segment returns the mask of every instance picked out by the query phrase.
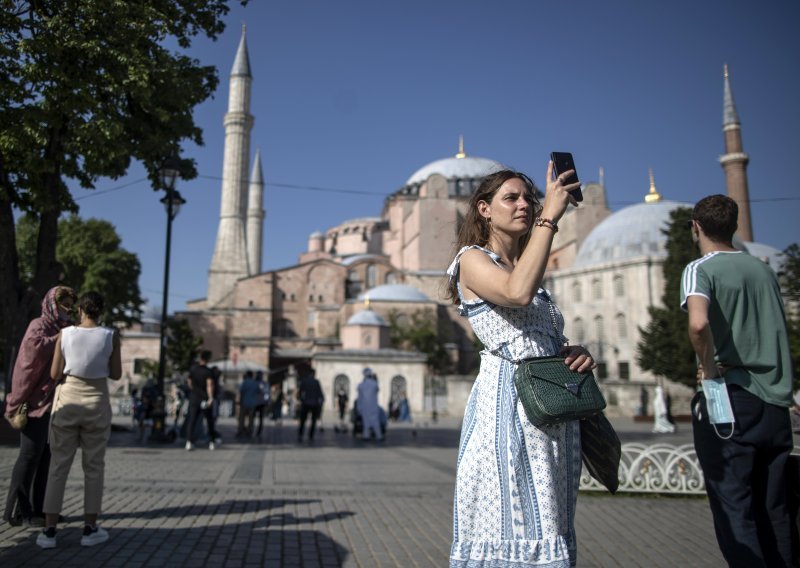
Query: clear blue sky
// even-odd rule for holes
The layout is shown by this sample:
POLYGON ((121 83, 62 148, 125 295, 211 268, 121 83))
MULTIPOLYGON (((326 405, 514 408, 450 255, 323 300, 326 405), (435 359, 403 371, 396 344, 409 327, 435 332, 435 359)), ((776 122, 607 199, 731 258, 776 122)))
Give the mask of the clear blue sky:
MULTIPOLYGON (((466 153, 496 160, 543 180, 550 150, 572 150, 582 180, 593 181, 602 167, 612 210, 641 201, 649 187, 648 168, 653 168, 657 187, 666 199, 693 202, 707 194, 725 192, 724 175, 717 158, 724 152, 722 128, 723 64, 728 62, 746 150, 755 240, 781 249, 799 240, 800 197, 797 161, 800 156, 800 3, 788 0, 766 3, 746 1, 598 1, 550 2, 527 0, 406 0, 402 2, 253 0, 245 9, 236 4, 227 19, 228 27, 218 42, 198 41, 189 55, 218 67, 221 82, 215 98, 196 109, 196 122, 204 131, 205 147, 186 147, 183 154, 197 160, 200 178, 178 185, 187 202, 174 223, 169 310, 183 309, 185 300, 206 296, 207 274, 217 232, 228 77, 244 22, 246 26, 253 77, 253 148, 261 148, 265 186, 264 270, 294 265, 310 234, 351 218, 379 215, 385 197, 404 184, 412 173, 429 162, 456 154, 459 134, 464 136, 466 153), (284 187, 280 184, 347 190, 351 193, 284 187)), ((81 216, 108 219, 122 236, 124 247, 138 255, 142 263, 141 288, 151 306, 161 306, 166 222, 162 205, 137 166, 122 180, 100 180, 94 193, 76 189, 81 216)))

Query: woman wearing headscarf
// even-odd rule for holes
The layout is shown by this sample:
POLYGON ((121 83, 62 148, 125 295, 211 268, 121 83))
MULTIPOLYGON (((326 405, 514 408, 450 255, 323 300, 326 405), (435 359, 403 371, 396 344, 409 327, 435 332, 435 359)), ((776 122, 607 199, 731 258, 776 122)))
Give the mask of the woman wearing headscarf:
POLYGON ((37 537, 36 544, 42 548, 54 548, 56 544, 56 527, 62 507, 66 482, 76 451, 80 446, 84 478, 84 526, 81 546, 93 546, 109 540, 108 532, 96 525, 102 504, 106 445, 110 437, 112 416, 107 379, 118 380, 122 375, 119 336, 113 329, 99 325, 98 320, 104 309, 104 301, 101 295, 90 291, 80 297, 79 310, 80 324, 63 329, 58 338, 50 372, 52 378, 58 385, 53 406, 50 434, 52 456, 44 502, 45 528, 37 537))
POLYGON ((75 291, 65 285, 49 289, 42 302, 41 315, 31 321, 22 339, 12 375, 11 390, 6 397, 4 414, 9 420, 18 413, 23 404, 27 406, 27 424, 20 430, 20 451, 13 470, 3 519, 13 525, 28 524, 43 525, 43 502, 50 458, 47 434, 54 389, 50 376, 50 369, 59 330, 72 323, 71 312, 76 299, 75 291))

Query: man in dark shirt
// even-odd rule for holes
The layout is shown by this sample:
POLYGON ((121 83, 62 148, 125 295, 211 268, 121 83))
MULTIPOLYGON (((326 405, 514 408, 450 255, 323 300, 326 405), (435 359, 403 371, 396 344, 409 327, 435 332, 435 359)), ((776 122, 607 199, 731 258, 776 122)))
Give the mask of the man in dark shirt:
POLYGON ((298 398, 300 405, 298 441, 302 441, 306 421, 309 414, 311 415, 311 424, 309 432, 309 440, 313 440, 316 428, 316 423, 320 416, 324 399, 324 397, 320 383, 315 377, 313 369, 301 380, 298 390, 298 398))
POLYGON ((215 450, 215 436, 213 412, 213 406, 215 382, 213 372, 207 365, 211 357, 211 351, 204 350, 200 353, 199 362, 190 368, 188 384, 190 390, 189 403, 189 410, 187 422, 187 440, 185 448, 189 451, 193 450, 196 442, 196 432, 197 422, 200 417, 201 413, 205 415, 208 427, 209 443, 209 450, 215 450))

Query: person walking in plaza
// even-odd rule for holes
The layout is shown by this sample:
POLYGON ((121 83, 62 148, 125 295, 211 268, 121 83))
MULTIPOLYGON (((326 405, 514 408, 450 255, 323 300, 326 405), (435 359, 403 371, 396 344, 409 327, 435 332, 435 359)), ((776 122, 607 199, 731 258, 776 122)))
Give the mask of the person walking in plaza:
POLYGON ((300 405, 299 416, 298 441, 302 441, 307 418, 310 414, 311 420, 309 432, 309 441, 313 441, 315 434, 316 428, 325 399, 320 383, 316 378, 313 368, 302 378, 298 390, 298 401, 300 405))
POLYGON ((199 361, 192 366, 189 372, 188 385, 190 389, 188 418, 187 419, 187 441, 184 449, 190 451, 195 448, 197 435, 197 423, 201 416, 205 416, 207 425, 209 441, 209 450, 215 450, 215 433, 213 415, 213 409, 215 382, 212 371, 207 365, 211 358, 211 351, 205 350, 200 352, 199 361))
POLYGON ((40 526, 44 524, 43 504, 50 460, 50 450, 47 433, 53 396, 55 389, 50 377, 50 370, 59 331, 72 323, 71 313, 77 298, 75 293, 70 287, 58 286, 48 291, 42 301, 41 315, 30 322, 21 342, 11 378, 11 388, 5 399, 4 415, 10 422, 23 406, 27 409, 27 421, 20 431, 20 449, 12 471, 3 519, 14 526, 27 524, 40 526))
POLYGON ((259 440, 262 435, 264 415, 269 408, 270 402, 270 392, 269 385, 263 380, 264 376, 263 371, 257 371, 255 375, 255 379, 259 392, 259 402, 255 409, 254 413, 258 420, 258 424, 256 432, 256 436, 259 440))
POLYGON ((244 375, 242 383, 239 390, 239 405, 238 428, 237 437, 249 440, 252 436, 253 432, 255 409, 262 400, 261 390, 255 379, 252 371, 247 371, 244 375))
POLYGON ((377 377, 373 371, 369 368, 363 369, 363 380, 357 387, 358 395, 356 408, 362 419, 362 440, 368 440, 370 437, 370 431, 374 432, 375 438, 379 441, 383 440, 383 435, 381 427, 380 412, 378 401, 378 395, 379 389, 377 377))
POLYGON ((119 334, 115 330, 100 326, 98 320, 104 309, 104 297, 94 292, 88 292, 80 296, 78 305, 79 325, 64 328, 59 334, 51 367, 51 378, 58 383, 55 394, 49 434, 52 454, 44 502, 45 528, 37 537, 36 544, 43 548, 55 548, 57 524, 62 509, 66 482, 77 448, 81 449, 84 478, 84 527, 80 545, 93 546, 108 541, 109 533, 97 525, 97 518, 102 509, 106 446, 110 437, 112 413, 107 379, 118 380, 122 374, 119 334))
POLYGON ((345 420, 345 416, 347 411, 349 398, 345 389, 340 387, 336 397, 336 405, 339 418, 339 422, 335 429, 338 432, 347 432, 348 428, 345 420))
POLYGON ((504 169, 486 176, 471 198, 457 239, 456 256, 446 272, 449 276, 448 294, 486 349, 481 352, 481 365, 465 411, 457 468, 454 510, 454 532, 450 555, 450 568, 541 566, 564 568, 575 565, 577 549, 574 522, 581 466, 580 429, 577 421, 537 428, 527 419, 512 381, 517 365, 511 361, 532 357, 562 355, 572 371, 585 372, 597 366, 586 349, 579 346, 565 346, 562 315, 542 284, 552 243, 559 221, 570 203, 577 205, 568 192, 579 187, 579 183, 564 184, 573 171, 563 172, 553 180, 553 162, 547 166, 546 196, 543 205, 538 204, 534 183, 522 173, 504 169))
POLYGON ((701 367, 701 388, 692 400, 694 445, 704 476, 719 547, 730 566, 753 567, 779 567, 792 565, 791 524, 788 503, 787 461, 793 446, 789 409, 792 405, 792 367, 784 308, 776 273, 762 261, 733 247, 732 240, 737 227, 738 207, 735 201, 724 195, 713 195, 702 199, 695 205, 690 223, 693 238, 703 256, 687 265, 682 276, 681 307, 688 311, 688 334, 701 367))

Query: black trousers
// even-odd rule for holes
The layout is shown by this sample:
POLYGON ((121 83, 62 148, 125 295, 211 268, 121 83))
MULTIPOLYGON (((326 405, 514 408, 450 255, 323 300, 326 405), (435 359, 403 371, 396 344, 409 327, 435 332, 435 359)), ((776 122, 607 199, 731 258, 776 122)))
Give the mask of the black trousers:
POLYGON ((302 438, 304 432, 306 420, 310 414, 311 418, 311 421, 309 433, 309 439, 313 440, 314 438, 316 428, 316 424, 321 414, 321 409, 320 405, 312 406, 301 404, 299 415, 299 424, 298 437, 302 438))
POLYGON ((220 436, 215 429, 213 403, 210 403, 208 407, 204 409, 201 408, 201 401, 190 401, 190 403, 187 420, 187 440, 194 444, 196 440, 196 434, 197 422, 203 414, 206 420, 208 437, 211 442, 220 436))
MULTIPOLYGON (((788 503, 787 463, 793 444, 789 413, 789 409, 767 403, 740 387, 731 385, 728 389, 735 419, 733 435, 727 440, 720 439, 709 421, 704 395, 700 392, 692 399, 694 442, 696 452, 703 471, 718 543, 725 559, 731 567, 782 567, 791 565, 791 527, 788 503)), ((727 436, 731 429, 729 424, 717 424, 717 429, 722 436, 727 436)))
POLYGON ((5 520, 30 518, 32 516, 43 516, 43 502, 46 488, 50 459, 50 451, 48 441, 48 433, 50 416, 49 413, 39 418, 29 418, 27 424, 20 433, 20 450, 12 472, 4 516, 5 520))

